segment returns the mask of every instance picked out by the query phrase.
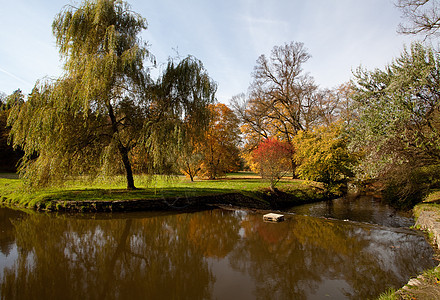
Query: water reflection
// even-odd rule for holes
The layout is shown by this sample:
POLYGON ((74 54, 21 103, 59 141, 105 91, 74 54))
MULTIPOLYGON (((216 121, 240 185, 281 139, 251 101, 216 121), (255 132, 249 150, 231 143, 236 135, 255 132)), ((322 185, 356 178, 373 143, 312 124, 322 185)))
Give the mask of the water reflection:
POLYGON ((318 299, 327 296, 339 298, 359 298, 374 297, 390 286, 398 287, 423 269, 433 266, 432 249, 421 235, 407 229, 395 229, 301 216, 290 216, 285 222, 276 224, 262 222, 262 214, 237 211, 215 210, 181 214, 140 214, 114 215, 110 218, 95 219, 35 214, 14 216, 14 211, 0 208, 0 224, 10 224, 1 228, 0 241, 9 239, 8 251, 3 252, 5 258, 12 256, 11 249, 18 249, 14 263, 0 267, 1 299, 191 299, 268 299, 318 299))
POLYGON ((349 220, 373 224, 377 224, 390 227, 408 227, 413 226, 414 222, 409 213, 402 212, 382 203, 378 200, 368 196, 354 198, 343 198, 316 203, 308 204, 291 208, 289 211, 293 213, 311 216, 333 218, 341 220, 349 220))
POLYGON ((15 232, 14 227, 12 224, 13 220, 14 220, 26 215, 26 214, 20 211, 5 209, 0 208, 0 251, 3 255, 8 256, 12 249, 14 245, 15 239, 15 232))

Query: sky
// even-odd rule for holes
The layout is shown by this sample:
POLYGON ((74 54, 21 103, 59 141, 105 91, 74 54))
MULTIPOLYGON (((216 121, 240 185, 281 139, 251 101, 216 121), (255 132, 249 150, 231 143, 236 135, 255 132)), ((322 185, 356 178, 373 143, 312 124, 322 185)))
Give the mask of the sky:
MULTIPOLYGON (((201 60, 210 77, 218 84, 217 99, 227 104, 233 96, 247 91, 252 79, 252 73, 258 57, 263 54, 269 56, 273 47, 292 42, 302 42, 312 57, 302 66, 321 88, 333 88, 352 79, 352 71, 361 66, 370 70, 384 67, 402 52, 404 45, 409 45, 415 37, 397 34, 398 24, 403 21, 401 11, 395 7, 393 0, 165 0, 129 0, 132 10, 142 15, 148 21, 148 29, 141 34, 144 41, 150 43, 150 50, 157 60, 157 67, 151 71, 153 77, 160 73, 169 57, 192 55, 201 60)), ((54 18, 66 4, 78 5, 79 1, 67 0, 0 0, 0 92, 10 94, 18 88, 26 94, 30 93, 37 80, 45 78, 56 78, 62 74, 62 66, 51 27, 54 18)))

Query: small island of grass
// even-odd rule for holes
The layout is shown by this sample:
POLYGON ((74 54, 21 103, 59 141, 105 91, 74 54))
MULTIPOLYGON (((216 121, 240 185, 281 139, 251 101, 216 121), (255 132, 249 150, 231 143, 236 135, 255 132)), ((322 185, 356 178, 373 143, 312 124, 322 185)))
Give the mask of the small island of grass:
POLYGON ((267 209, 280 208, 322 200, 328 197, 319 186, 301 180, 284 177, 279 182, 275 191, 269 190, 269 183, 253 173, 240 172, 229 174, 223 178, 215 180, 205 180, 201 179, 192 181, 183 176, 166 177, 162 176, 136 176, 139 188, 130 190, 124 188, 125 178, 116 176, 110 179, 89 181, 85 180, 71 180, 61 187, 54 187, 36 190, 30 190, 26 188, 24 181, 13 174, 0 174, 0 197, 3 204, 25 208, 53 211, 120 211, 166 209, 178 209, 200 207, 208 205, 231 205, 243 207, 267 209))

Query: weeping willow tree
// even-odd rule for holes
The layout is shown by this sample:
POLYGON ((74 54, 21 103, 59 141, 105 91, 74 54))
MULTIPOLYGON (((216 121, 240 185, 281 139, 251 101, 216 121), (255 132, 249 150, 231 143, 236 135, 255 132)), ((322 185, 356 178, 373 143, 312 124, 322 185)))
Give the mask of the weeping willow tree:
POLYGON ((215 94, 218 86, 211 79, 200 61, 191 55, 177 63, 170 60, 162 76, 152 87, 152 94, 155 99, 151 115, 153 116, 148 122, 145 144, 151 157, 150 168, 161 173, 179 173, 179 165, 181 156, 193 148, 195 144, 203 138, 212 116, 208 106, 215 102, 215 94))
POLYGON ((153 82, 144 63, 147 59, 154 60, 146 44, 138 35, 147 28, 146 20, 131 10, 127 3, 117 0, 86 0, 80 7, 66 6, 55 18, 52 28, 64 65, 64 74, 58 79, 38 82, 24 104, 13 108, 8 121, 12 127, 10 136, 14 146, 26 151, 20 167, 20 173, 32 186, 43 186, 64 181, 71 176, 94 175, 105 173, 126 173, 127 189, 134 189, 133 168, 153 172, 168 170, 180 144, 185 142, 187 124, 198 118, 204 124, 206 106, 214 100, 215 86, 198 60, 190 57, 177 64, 171 62, 158 82, 153 82))

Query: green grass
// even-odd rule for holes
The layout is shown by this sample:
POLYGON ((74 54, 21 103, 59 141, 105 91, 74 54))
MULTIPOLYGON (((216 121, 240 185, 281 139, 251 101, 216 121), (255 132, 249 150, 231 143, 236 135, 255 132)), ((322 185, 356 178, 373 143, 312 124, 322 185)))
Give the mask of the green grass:
MULTIPOLYGON (((90 182, 84 179, 67 182, 63 187, 56 187, 30 191, 18 177, 12 174, 0 174, 0 202, 26 207, 34 207, 39 203, 48 202, 52 200, 69 201, 83 201, 88 200, 101 201, 169 198, 214 195, 226 193, 234 193, 238 192, 259 199, 267 190, 270 184, 252 173, 240 173, 229 174, 224 178, 217 180, 197 180, 193 182, 182 176, 167 177, 163 176, 135 176, 135 184, 138 189, 131 191, 125 189, 125 178, 121 176, 116 176, 109 179, 96 179, 90 182)), ((281 190, 300 197, 313 197, 316 191, 302 181, 283 178, 276 187, 281 190)))
POLYGON ((382 293, 377 299, 378 300, 397 300, 398 298, 395 294, 396 290, 392 288, 389 288, 386 292, 382 293))
POLYGON ((440 203, 440 190, 436 190, 438 189, 431 191, 431 192, 426 198, 424 201, 426 203, 440 203))

